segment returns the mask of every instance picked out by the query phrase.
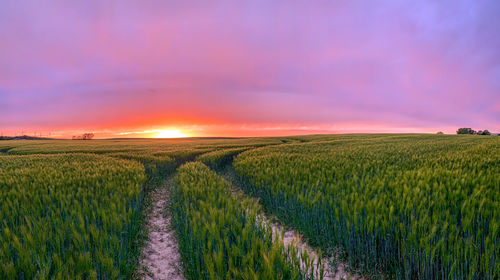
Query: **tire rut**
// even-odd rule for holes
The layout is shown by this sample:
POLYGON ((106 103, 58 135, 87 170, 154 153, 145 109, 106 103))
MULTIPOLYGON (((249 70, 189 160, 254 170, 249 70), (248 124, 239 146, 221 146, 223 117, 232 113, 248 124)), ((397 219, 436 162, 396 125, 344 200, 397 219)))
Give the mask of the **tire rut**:
POLYGON ((181 258, 179 252, 177 238, 174 230, 171 224, 171 216, 166 212, 169 194, 169 192, 172 188, 173 184, 174 175, 170 175, 168 179, 164 182, 162 186, 153 191, 152 196, 152 210, 148 218, 147 226, 148 232, 148 239, 142 251, 141 270, 142 279, 147 280, 184 280, 182 269, 181 258))

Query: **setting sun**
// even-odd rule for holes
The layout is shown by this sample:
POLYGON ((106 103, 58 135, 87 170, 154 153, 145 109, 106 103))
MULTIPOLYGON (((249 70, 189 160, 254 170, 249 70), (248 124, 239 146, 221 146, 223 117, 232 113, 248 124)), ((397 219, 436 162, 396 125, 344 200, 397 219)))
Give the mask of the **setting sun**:
POLYGON ((177 130, 158 130, 157 134, 153 137, 156 138, 178 138, 189 137, 177 130))

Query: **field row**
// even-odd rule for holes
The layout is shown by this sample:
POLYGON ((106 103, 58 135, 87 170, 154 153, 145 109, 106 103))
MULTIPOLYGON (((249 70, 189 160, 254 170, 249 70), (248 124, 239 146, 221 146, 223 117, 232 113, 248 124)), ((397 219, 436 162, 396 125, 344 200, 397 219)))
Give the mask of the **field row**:
POLYGON ((301 255, 297 253, 297 248, 292 245, 285 247, 280 236, 273 235, 273 229, 259 218, 260 213, 259 206, 252 200, 243 198, 238 200, 233 197, 231 188, 224 180, 202 163, 197 162, 184 164, 179 170, 176 180, 176 185, 173 196, 173 217, 179 238, 180 252, 183 260, 185 276, 189 279, 311 279, 313 270, 312 265, 313 260, 305 253, 301 255), (308 263, 306 268, 301 269, 301 263, 308 263))

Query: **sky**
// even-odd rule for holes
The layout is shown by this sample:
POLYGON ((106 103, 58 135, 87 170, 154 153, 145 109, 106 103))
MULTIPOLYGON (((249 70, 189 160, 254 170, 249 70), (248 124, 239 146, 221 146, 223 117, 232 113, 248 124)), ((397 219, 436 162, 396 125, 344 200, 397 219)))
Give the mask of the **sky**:
POLYGON ((1 0, 0 5, 0 133, 7 135, 21 134, 64 137, 93 131, 97 137, 146 137, 173 134, 196 136, 263 136, 325 133, 394 132, 454 133, 459 126, 500 132, 500 4, 498 0, 388 1, 175 1, 159 0, 123 1, 1 0))

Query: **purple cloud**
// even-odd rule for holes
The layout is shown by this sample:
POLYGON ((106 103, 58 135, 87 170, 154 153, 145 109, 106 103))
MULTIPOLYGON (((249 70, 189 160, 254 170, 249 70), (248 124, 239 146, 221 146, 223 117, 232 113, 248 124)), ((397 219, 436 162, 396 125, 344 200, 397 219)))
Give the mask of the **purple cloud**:
POLYGON ((500 5, 495 1, 422 1, 411 3, 396 1, 321 1, 313 3, 305 1, 254 1, 250 3, 227 1, 200 3, 188 1, 144 1, 129 3, 118 1, 50 2, 5 0, 0 3, 0 125, 5 130, 21 128, 66 129, 156 126, 161 125, 222 125, 336 127, 355 123, 361 132, 364 123, 369 131, 373 125, 424 131, 442 127, 446 129, 461 126, 469 126, 481 129, 500 130, 500 5))

